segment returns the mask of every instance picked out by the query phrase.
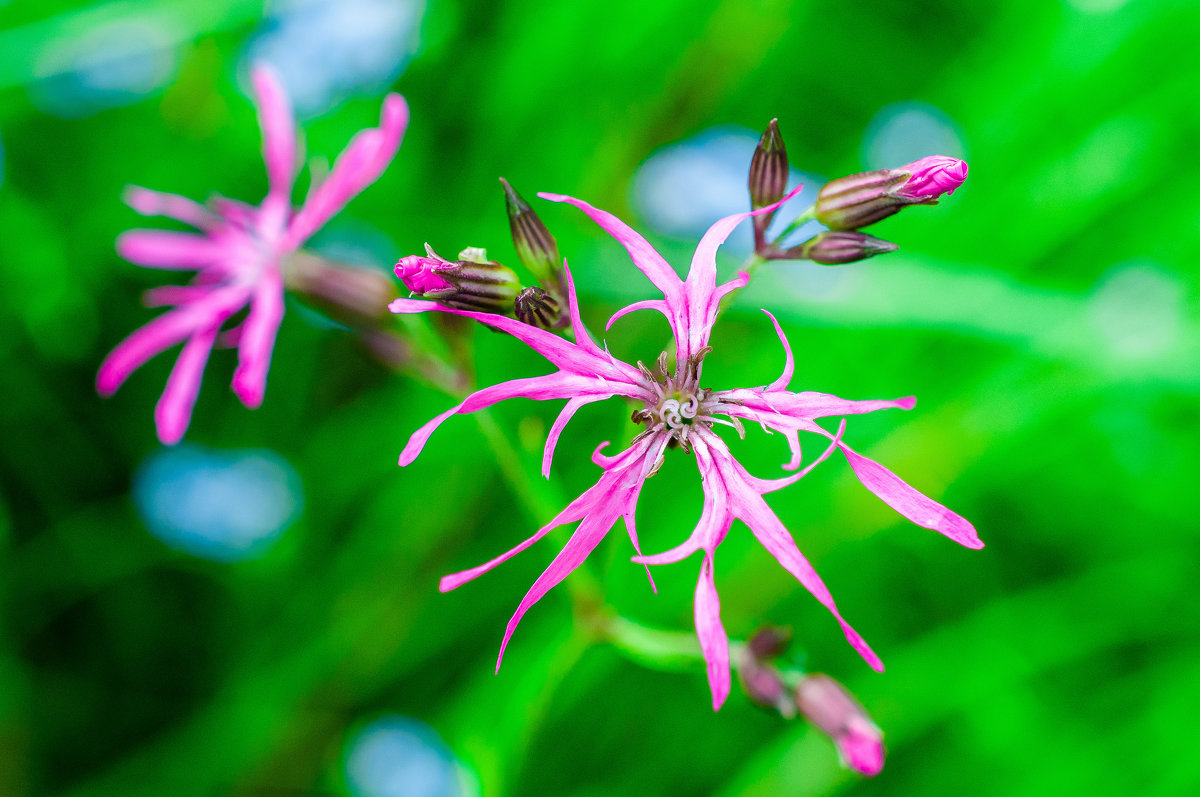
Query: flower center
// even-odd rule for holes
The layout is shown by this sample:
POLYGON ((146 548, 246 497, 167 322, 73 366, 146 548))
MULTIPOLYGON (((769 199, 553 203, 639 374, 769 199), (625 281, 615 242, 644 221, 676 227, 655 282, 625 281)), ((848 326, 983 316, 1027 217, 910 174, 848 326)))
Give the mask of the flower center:
POLYGON ((674 374, 668 374, 666 353, 659 357, 656 369, 652 371, 642 363, 638 363, 644 377, 644 407, 634 412, 632 417, 635 422, 644 423, 648 432, 664 434, 670 437, 670 444, 680 444, 686 449, 689 437, 698 428, 708 428, 714 420, 711 415, 708 399, 710 391, 699 387, 697 376, 699 360, 707 353, 707 347, 704 352, 699 353, 681 368, 677 367, 674 374))
POLYGON ((701 399, 694 393, 676 389, 670 396, 664 396, 652 412, 672 430, 680 430, 685 426, 690 426, 696 418, 701 406, 701 399))

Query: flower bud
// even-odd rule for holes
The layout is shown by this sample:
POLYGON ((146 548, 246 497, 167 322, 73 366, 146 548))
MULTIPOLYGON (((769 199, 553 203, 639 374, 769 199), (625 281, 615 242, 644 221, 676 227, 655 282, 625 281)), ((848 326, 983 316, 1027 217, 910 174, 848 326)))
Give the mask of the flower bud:
POLYGON ((830 181, 819 192, 816 207, 816 219, 833 230, 857 230, 894 214, 904 207, 915 204, 935 204, 942 193, 951 193, 960 186, 967 176, 967 165, 964 161, 944 156, 930 156, 896 169, 884 169, 847 176, 830 181))
POLYGON ((883 734, 871 720, 862 707, 838 682, 823 674, 805 676, 796 688, 795 701, 800 713, 832 739, 844 764, 866 776, 874 776, 882 770, 884 762, 883 734))
POLYGON ((297 250, 282 260, 282 270, 286 286, 289 291, 310 301, 337 321, 355 328, 368 327, 384 323, 389 317, 388 305, 397 295, 394 281, 383 271, 373 268, 336 262, 304 250, 297 250))
POLYGON ((809 241, 784 253, 798 259, 808 259, 814 262, 827 265, 836 265, 858 261, 880 254, 891 252, 898 249, 897 244, 859 232, 841 231, 824 231, 809 241))
POLYGON ((544 329, 551 329, 562 325, 561 307, 559 303, 553 296, 543 289, 536 287, 530 287, 522 290, 515 300, 515 312, 516 318, 524 323, 544 329))
POLYGON ((395 273, 412 293, 436 300, 448 306, 467 310, 500 313, 510 316, 513 312, 515 299, 521 288, 518 279, 511 269, 486 259, 486 253, 484 249, 469 248, 460 253, 458 261, 449 261, 439 255, 426 243, 427 256, 412 255, 402 258, 395 267, 395 273))
POLYGON ((895 170, 899 172, 908 172, 912 175, 901 187, 898 192, 899 196, 920 200, 937 200, 943 193, 951 194, 966 180, 968 167, 965 161, 947 156, 928 156, 895 170))
POLYGON ((747 649, 755 658, 767 660, 779 657, 786 649, 792 639, 792 630, 786 627, 774 626, 769 626, 759 629, 747 642, 747 649))
POLYGON ((754 702, 766 708, 777 711, 786 718, 792 718, 795 714, 796 709, 791 697, 790 692, 779 671, 773 666, 748 655, 737 666, 738 678, 745 693, 754 702))
POLYGON ((506 208, 515 249, 520 260, 541 284, 557 294, 563 295, 561 271, 562 261, 554 238, 530 206, 504 178, 500 178, 505 194, 506 208))
MULTIPOLYGON (((752 208, 756 210, 778 201, 783 196, 786 189, 789 171, 788 160, 784 143, 778 128, 777 119, 772 119, 760 139, 751 161, 748 182, 752 208)), ((774 214, 773 212, 753 217, 756 250, 763 250, 765 243, 765 232, 774 214)))

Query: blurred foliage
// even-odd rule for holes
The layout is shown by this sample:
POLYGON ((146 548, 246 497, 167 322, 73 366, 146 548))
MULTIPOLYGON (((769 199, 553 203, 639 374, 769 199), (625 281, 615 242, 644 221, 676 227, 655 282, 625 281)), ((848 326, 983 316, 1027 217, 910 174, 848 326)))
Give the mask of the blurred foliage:
MULTIPOLYGON (((835 292, 808 292, 831 273, 811 264, 772 264, 720 323, 705 380, 712 386, 765 384, 783 359, 760 305, 777 311, 799 357, 794 387, 860 398, 919 395, 915 411, 851 418, 846 439, 975 522, 988 548, 972 553, 905 522, 863 490, 837 457, 770 501, 855 624, 889 665, 882 676, 863 667, 821 608, 737 526, 717 557, 723 616, 731 636, 744 637, 764 621, 794 625, 810 666, 846 681, 888 734, 889 761, 881 777, 865 782, 839 767, 830 743, 807 727, 763 712, 737 693, 713 715, 702 670, 654 671, 573 633, 567 587, 557 589, 523 621, 498 676, 491 670, 506 618, 557 547, 550 539, 480 580, 446 596, 436 592, 438 575, 477 564, 517 543, 599 475, 585 455, 601 440, 628 440, 627 412, 613 402, 586 407, 563 436, 550 482, 537 478, 542 436, 559 408, 517 401, 493 411, 537 493, 533 507, 514 496, 476 423, 453 418, 411 468, 394 466, 407 435, 449 401, 424 385, 380 372, 348 336, 289 313, 282 327, 264 407, 249 413, 226 392, 234 357, 214 354, 188 440, 214 449, 273 449, 294 465, 304 486, 305 513, 261 559, 215 563, 173 552, 146 531, 129 496, 136 468, 158 449, 150 416, 171 358, 153 360, 110 401, 97 398, 91 384, 102 354, 149 316, 138 295, 161 279, 114 256, 114 236, 142 222, 118 200, 128 182, 202 198, 216 192, 256 202, 265 191, 254 112, 239 83, 239 60, 264 13, 254 2, 0 3, 0 397, 0 795, 344 794, 344 744, 363 723, 384 713, 418 717, 438 731, 484 794, 1186 794, 1200 788, 1192 733, 1200 703, 1195 485, 1200 474, 1200 368, 1194 142, 1200 134, 1195 45, 1200 7, 1186 0, 884 4, 748 1, 429 2, 415 56, 395 85, 413 106, 413 123, 393 167, 324 233, 378 229, 397 254, 477 245, 512 261, 498 175, 530 197, 539 190, 569 192, 636 222, 629 191, 636 167, 658 148, 722 123, 758 128, 777 115, 794 167, 831 176, 862 170, 863 134, 881 107, 914 99, 938 107, 956 124, 972 174, 957 194, 879 225, 902 251, 840 271, 835 292), (143 101, 67 120, 37 106, 40 53, 92 26, 141 14, 168 20, 179 58, 169 85, 143 101)), ((618 246, 571 208, 537 203, 573 267, 593 329, 622 302, 651 295, 618 246)), ((587 564, 617 611, 651 625, 690 629, 695 562, 658 569, 652 596, 619 528, 587 564)), ((644 549, 659 552, 683 538, 700 513, 695 468, 678 455, 648 485, 639 513, 644 549)), ((378 114, 378 93, 355 96, 305 125, 308 152, 331 156, 378 114)), ((473 334, 481 383, 542 371, 538 359, 502 335, 473 334)), ((667 334, 658 318, 623 320, 607 338, 618 356, 652 360, 667 334)), ((755 474, 771 475, 785 454, 782 440, 751 430, 736 452, 755 474)), ((682 267, 695 242, 649 237, 682 267)))

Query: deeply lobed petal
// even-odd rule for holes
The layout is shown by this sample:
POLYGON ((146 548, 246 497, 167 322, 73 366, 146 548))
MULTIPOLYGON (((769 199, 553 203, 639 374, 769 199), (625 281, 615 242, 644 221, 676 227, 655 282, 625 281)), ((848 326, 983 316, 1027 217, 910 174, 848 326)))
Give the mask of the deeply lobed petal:
POLYGON ((384 99, 380 127, 360 131, 337 159, 327 179, 314 189, 288 226, 284 247, 289 250, 297 248, 358 194, 377 179, 392 160, 400 145, 409 120, 409 111, 405 99, 397 94, 390 94, 384 99))
POLYGON ((282 277, 276 269, 268 269, 263 275, 252 300, 250 312, 241 326, 238 344, 239 363, 233 377, 232 386, 234 392, 246 407, 254 409, 261 405, 265 392, 267 375, 277 334, 284 312, 284 288, 282 277))
POLYGON ((297 137, 293 113, 284 85, 275 70, 264 62, 254 65, 251 75, 259 121, 263 139, 262 152, 268 178, 269 192, 262 206, 262 212, 272 218, 273 226, 277 226, 285 219, 291 203, 291 196, 297 169, 298 156, 297 137))
POLYGON ((118 236, 116 247, 119 254, 127 260, 138 265, 154 268, 173 270, 199 269, 219 263, 226 251, 219 243, 206 236, 193 233, 158 230, 138 229, 125 232, 118 236))
POLYGON ((720 619, 720 602, 714 579, 714 566, 712 553, 707 553, 702 563, 694 598, 694 618, 697 636, 705 661, 712 699, 713 711, 719 710, 728 696, 731 684, 728 638, 720 619))
POLYGON ((155 420, 159 440, 166 445, 174 445, 180 441, 189 426, 204 370, 219 328, 219 323, 193 335, 185 344, 171 372, 165 388, 155 409, 155 420))
POLYGON ((502 315, 453 308, 430 301, 400 298, 390 303, 389 308, 393 313, 414 313, 438 311, 470 318, 510 334, 536 351, 558 368, 572 373, 589 375, 615 382, 613 394, 637 396, 640 375, 636 368, 613 358, 597 348, 593 352, 578 346, 552 333, 502 315))

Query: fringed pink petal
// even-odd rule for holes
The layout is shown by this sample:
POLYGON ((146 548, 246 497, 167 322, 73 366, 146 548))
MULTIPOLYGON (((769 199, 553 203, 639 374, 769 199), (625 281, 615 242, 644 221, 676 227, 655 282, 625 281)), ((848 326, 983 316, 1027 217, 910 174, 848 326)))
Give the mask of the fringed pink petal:
POLYGON ((220 262, 226 250, 206 236, 193 233, 158 230, 137 229, 123 233, 117 239, 116 248, 121 257, 135 264, 147 267, 170 270, 188 270, 206 267, 220 262))
POLYGON ((541 528, 533 535, 513 548, 485 563, 471 569, 448 575, 442 578, 439 583, 439 591, 449 592, 487 572, 530 547, 552 530, 560 526, 580 519, 595 507, 598 497, 602 497, 607 486, 603 475, 601 480, 573 501, 552 520, 541 528))
POLYGON ((188 340, 178 357, 155 409, 155 420, 159 440, 166 445, 174 445, 180 441, 189 426, 204 370, 218 330, 219 325, 199 331, 188 340))
POLYGON ((785 390, 790 382, 794 372, 794 360, 793 353, 787 338, 775 316, 767 310, 761 310, 769 317, 777 333, 785 354, 785 363, 781 376, 764 388, 765 391, 778 391, 785 390))
POLYGON ((505 650, 517 626, 529 609, 584 561, 606 535, 621 512, 621 507, 603 507, 584 518, 563 548, 543 573, 537 579, 524 597, 507 625, 497 659, 496 671, 499 671, 505 650))
POLYGON ((565 259, 563 264, 568 303, 569 316, 576 344, 588 352, 596 355, 603 356, 603 352, 596 344, 590 335, 580 316, 579 306, 572 275, 565 259))
MULTIPOLYGON (((630 507, 622 516, 632 545, 638 558, 642 555, 636 527, 635 512, 637 498, 640 493, 640 485, 636 491, 630 498, 630 507)), ((643 563, 646 574, 653 593, 657 595, 657 588, 648 565, 643 563)))
POLYGON ((232 380, 232 390, 247 408, 254 409, 261 405, 265 392, 267 375, 277 334, 284 312, 284 288, 281 275, 271 268, 264 272, 256 291, 249 314, 241 326, 238 348, 239 362, 232 380))
POLYGON ((262 212, 272 219, 272 225, 277 226, 285 219, 291 205, 291 198, 298 162, 297 134, 293 112, 284 85, 275 70, 264 62, 253 66, 251 75, 262 136, 262 152, 268 178, 269 192, 262 205, 262 212))
POLYGON ((874 494, 899 513, 918 525, 938 532, 967 548, 980 549, 984 546, 972 524, 964 518, 916 490, 887 468, 876 462, 855 452, 842 442, 838 444, 861 483, 874 494))
POLYGON ((831 612, 841 627, 847 640, 869 665, 878 672, 883 670, 882 662, 862 638, 842 617, 829 591, 811 565, 802 554, 782 524, 761 498, 748 492, 743 497, 743 503, 736 512, 745 521, 759 541, 778 562, 790 573, 821 603, 831 612))
POLYGON ((557 417, 548 433, 544 449, 542 464, 542 474, 545 478, 549 478, 554 451, 557 443, 562 432, 578 410, 585 405, 607 398, 607 396, 577 396, 570 399, 557 417))
POLYGON ((537 400, 570 399, 582 395, 590 396, 595 401, 615 395, 607 390, 614 384, 601 379, 561 371, 549 375, 511 380, 484 388, 468 396, 462 403, 444 412, 422 426, 411 436, 400 457, 399 464, 405 466, 411 463, 420 453, 429 437, 446 419, 455 414, 469 414, 507 399, 521 397, 537 400))
POLYGON ((695 625, 698 639, 706 664, 708 680, 712 696, 713 711, 719 710, 727 698, 731 687, 731 680, 728 638, 720 619, 720 607, 719 596, 715 586, 713 567, 713 555, 709 552, 703 560, 695 593, 694 605, 695 625))
POLYGON ((405 99, 397 94, 389 94, 384 100, 380 127, 360 131, 338 158, 328 178, 313 190, 288 227, 285 243, 287 248, 297 248, 349 202, 354 197, 379 177, 395 155, 400 145, 409 120, 409 111, 405 99))
POLYGON ((552 333, 501 315, 458 309, 423 300, 401 298, 392 301, 388 306, 392 313, 414 313, 438 311, 470 318, 510 334, 536 351, 560 369, 579 374, 589 374, 611 381, 613 395, 638 396, 641 392, 640 384, 641 376, 637 369, 601 353, 590 352, 575 345, 552 333))
POLYGON ((736 460, 732 460, 737 468, 740 475, 760 494, 764 494, 782 489, 794 483, 808 474, 819 464, 827 459, 836 448, 841 439, 846 427, 846 422, 843 418, 837 431, 830 444, 819 457, 802 470, 790 476, 776 479, 762 479, 749 475, 736 460))
POLYGON ((162 216, 174 219, 200 229, 206 229, 219 221, 218 217, 202 205, 188 198, 175 194, 160 192, 136 186, 127 186, 123 194, 124 203, 143 216, 162 216))
POLYGON ((646 300, 633 303, 617 311, 611 316, 606 325, 605 330, 609 331, 615 322, 622 317, 635 311, 646 309, 651 309, 659 311, 670 321, 671 319, 668 307, 665 301, 661 300, 646 300))
POLYGON ((848 400, 829 394, 814 392, 796 393, 784 390, 755 389, 720 391, 714 396, 731 401, 722 411, 732 415, 766 423, 777 429, 826 417, 842 415, 864 414, 886 409, 900 409, 909 410, 915 406, 916 399, 912 396, 891 400, 848 400))
POLYGON ((415 460, 434 431, 447 419, 458 412, 463 405, 459 404, 434 417, 423 425, 411 435, 400 455, 398 464, 403 467, 409 465, 415 460))
MULTIPOLYGON (((716 284, 716 252, 736 226, 747 218, 771 212, 790 199, 801 190, 799 186, 777 202, 757 210, 725 217, 713 224, 701 239, 694 253, 685 286, 687 314, 686 328, 688 332, 688 354, 693 353, 707 344, 719 303, 716 284)), ((738 288, 749 278, 742 272, 738 288)), ((727 294, 731 289, 727 283, 721 295, 727 294)))
POLYGON ((644 273, 651 282, 669 298, 680 293, 682 282, 670 264, 638 233, 614 215, 573 197, 543 192, 539 192, 538 196, 549 201, 570 203, 581 210, 626 248, 635 266, 644 273))

